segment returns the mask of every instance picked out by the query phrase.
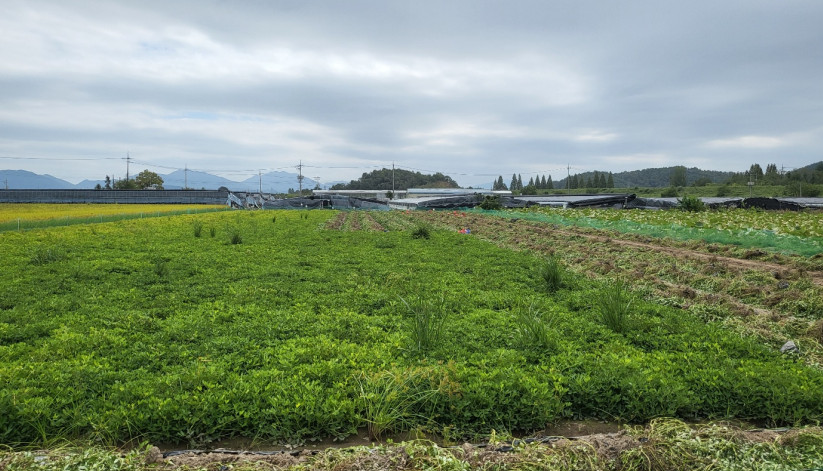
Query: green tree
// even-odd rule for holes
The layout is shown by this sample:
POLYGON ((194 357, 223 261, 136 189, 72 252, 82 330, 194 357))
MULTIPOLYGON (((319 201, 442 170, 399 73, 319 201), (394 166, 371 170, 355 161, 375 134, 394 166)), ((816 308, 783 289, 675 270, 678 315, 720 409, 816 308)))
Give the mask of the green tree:
POLYGON ((517 177, 517 188, 518 190, 522 190, 523 189, 523 185, 522 178, 520 174, 518 174, 517 177))
POLYGON ((164 181, 159 175, 153 172, 146 170, 144 170, 136 176, 134 180, 135 184, 138 189, 144 189, 152 187, 158 189, 163 189, 163 185, 164 181))
POLYGON ((552 179, 550 174, 546 182, 545 187, 548 189, 554 189, 553 183, 552 179))
POLYGON ((614 188, 615 186, 612 172, 609 172, 609 175, 607 181, 607 185, 605 185, 609 188, 614 188))
POLYGON ((686 186, 687 179, 686 178, 686 167, 682 166, 677 166, 673 168, 670 177, 670 185, 673 187, 679 187, 686 186))
POLYGON ((548 189, 551 187, 547 186, 547 180, 545 175, 543 175, 541 179, 541 183, 540 188, 543 189, 548 189))
POLYGON ((517 175, 513 173, 511 182, 509 186, 509 190, 510 190, 513 192, 517 190, 517 175))
POLYGON ((756 181, 761 180, 763 179, 764 173, 760 165, 756 163, 752 165, 751 166, 749 172, 752 177, 752 181, 756 181))
POLYGON ((775 164, 768 164, 764 176, 764 183, 771 185, 779 184, 778 183, 780 180, 780 176, 778 172, 777 168, 775 164))
POLYGON ((107 175, 106 174, 105 180, 105 184, 104 188, 108 190, 112 189, 112 185, 111 178, 107 175))
POLYGON ((114 182, 113 185, 113 189, 118 190, 129 190, 138 189, 134 179, 122 179, 114 182))

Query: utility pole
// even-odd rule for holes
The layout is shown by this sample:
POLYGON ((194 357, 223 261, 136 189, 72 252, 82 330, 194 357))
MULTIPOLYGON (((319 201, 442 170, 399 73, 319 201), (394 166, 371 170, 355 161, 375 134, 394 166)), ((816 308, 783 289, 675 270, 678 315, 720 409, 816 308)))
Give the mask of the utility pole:
POLYGON ((127 151, 127 155, 126 160, 127 164, 126 181, 130 180, 129 179, 129 172, 130 156, 128 152, 127 151))
POLYGON ((187 189, 188 189, 187 180, 187 171, 188 173, 187 167, 187 163, 184 167, 184 190, 187 189))
POLYGON ((570 167, 567 163, 567 194, 570 194, 570 167))
POLYGON ((395 175, 394 170, 395 172, 395 165, 393 161, 392 166, 392 195, 394 195, 395 191, 395 175))
POLYGON ((299 163, 298 168, 299 172, 298 176, 299 190, 299 195, 302 196, 302 183, 304 179, 304 177, 302 174, 302 159, 299 163))
POLYGON ((320 176, 316 176, 314 177, 316 184, 317 188, 322 190, 322 186, 320 184, 320 176))
POLYGON ((5 181, 4 182, 5 190, 8 190, 8 182, 7 178, 3 180, 5 181))
POLYGON ((260 170, 258 171, 259 177, 259 192, 262 198, 262 171, 260 170))

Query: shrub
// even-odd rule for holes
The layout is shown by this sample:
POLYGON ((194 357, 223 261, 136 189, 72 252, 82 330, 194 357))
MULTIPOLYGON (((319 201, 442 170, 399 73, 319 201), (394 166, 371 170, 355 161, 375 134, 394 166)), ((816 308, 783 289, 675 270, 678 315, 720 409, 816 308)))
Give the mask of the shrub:
POLYGON ((214 238, 216 235, 216 228, 212 227, 210 227, 209 231, 210 237, 214 238))
POLYGON ((499 196, 485 196, 483 200, 480 204, 480 208, 484 210, 498 210, 502 209, 502 205, 499 196))
POLYGON ((678 195, 678 189, 675 187, 669 187, 661 192, 661 197, 677 197, 678 195))
POLYGON ((717 197, 725 197, 730 195, 731 193, 731 188, 727 185, 722 185, 718 187, 716 194, 717 197))
POLYGON ((691 212, 697 212, 704 211, 706 208, 704 203, 699 197, 686 195, 682 198, 678 200, 680 205, 680 209, 691 212))
POLYGON ((631 295, 623 280, 619 278, 610 283, 606 283, 604 287, 600 290, 600 296, 598 300, 601 321, 609 328, 616 333, 621 333, 626 330, 627 318, 632 302, 631 295))
POLYGON ((194 224, 193 229, 194 233, 194 237, 199 238, 201 237, 201 234, 203 226, 201 222, 197 220, 194 224))
POLYGON ((431 235, 431 229, 426 225, 418 225, 411 233, 412 238, 417 239, 430 239, 431 235))
POLYGON ((562 287, 564 283, 565 274, 565 270, 563 266, 556 257, 552 256, 547 258, 545 262, 540 265, 538 274, 543 286, 547 292, 551 293, 556 291, 562 287))

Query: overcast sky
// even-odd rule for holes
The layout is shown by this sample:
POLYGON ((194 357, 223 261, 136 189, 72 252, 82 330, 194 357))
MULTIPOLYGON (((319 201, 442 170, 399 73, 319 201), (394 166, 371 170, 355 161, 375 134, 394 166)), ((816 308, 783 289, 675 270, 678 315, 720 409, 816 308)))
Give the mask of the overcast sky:
POLYGON ((498 176, 545 174, 562 179, 569 164, 572 173, 595 170, 618 171, 677 165, 742 172, 755 162, 795 168, 823 160, 823 0, 559 1, 390 1, 147 0, 131 1, 4 0, 0 22, 0 169, 24 169, 74 181, 124 175, 127 152, 135 161, 130 169, 167 173, 185 166, 241 180, 260 171, 293 170, 302 159, 307 177, 319 176, 321 182, 352 179, 376 168, 392 167, 447 173, 463 185, 486 183, 498 176))

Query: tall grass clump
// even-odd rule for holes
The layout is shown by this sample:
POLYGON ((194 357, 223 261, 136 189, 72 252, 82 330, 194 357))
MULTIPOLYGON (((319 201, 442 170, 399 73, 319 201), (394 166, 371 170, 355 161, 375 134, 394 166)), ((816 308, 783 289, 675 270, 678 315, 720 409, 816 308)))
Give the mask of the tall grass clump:
POLYGON ((366 422, 369 436, 373 439, 378 439, 388 432, 397 432, 410 429, 414 424, 416 419, 425 420, 426 416, 420 413, 427 403, 434 399, 439 390, 433 386, 423 370, 414 369, 409 369, 402 371, 384 371, 368 375, 363 373, 356 377, 363 418, 366 422))
POLYGON ((557 343, 555 332, 553 328, 554 320, 550 314, 538 308, 533 303, 527 306, 523 305, 516 308, 514 312, 516 325, 515 330, 515 339, 518 346, 523 349, 536 350, 542 352, 547 352, 555 350, 557 343))
POLYGON ((412 238, 417 239, 430 239, 431 235, 431 230, 428 225, 422 224, 416 227, 411 233, 412 238))
POLYGON ((538 275, 543 288, 550 293, 555 292, 563 286, 565 281, 565 268, 555 256, 551 256, 546 259, 544 263, 539 266, 538 275))
POLYGON ((67 254, 57 247, 49 247, 47 248, 40 248, 35 251, 30 259, 30 263, 34 265, 43 265, 65 259, 67 254))
POLYGON ((243 242, 242 236, 239 231, 240 230, 234 230, 232 233, 230 240, 231 244, 235 245, 242 244, 243 242))
POLYGON ((214 227, 210 227, 209 230, 210 237, 213 238, 216 236, 216 228, 214 227))
POLYGON ((155 260, 154 265, 154 273, 160 278, 165 278, 169 273, 168 266, 166 260, 158 259, 160 260, 155 260))
POLYGON ((202 222, 199 221, 195 221, 193 227, 194 238, 200 238, 202 232, 203 226, 202 222))
POLYGON ((621 333, 625 331, 627 327, 627 319, 633 299, 629 290, 625 282, 619 278, 609 283, 606 283, 600 290, 597 302, 599 306, 600 319, 608 328, 617 333, 621 333))
POLYGON ((408 302, 404 299, 400 298, 411 316, 410 335, 410 348, 414 353, 423 354, 429 352, 441 342, 443 335, 443 328, 448 316, 444 296, 442 295, 434 300, 417 297, 408 302))

